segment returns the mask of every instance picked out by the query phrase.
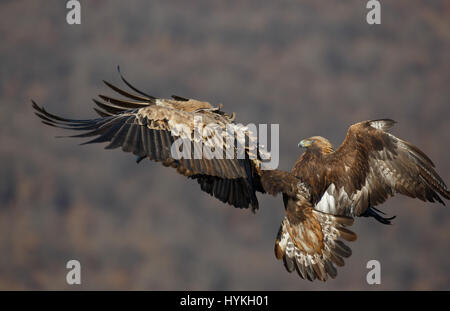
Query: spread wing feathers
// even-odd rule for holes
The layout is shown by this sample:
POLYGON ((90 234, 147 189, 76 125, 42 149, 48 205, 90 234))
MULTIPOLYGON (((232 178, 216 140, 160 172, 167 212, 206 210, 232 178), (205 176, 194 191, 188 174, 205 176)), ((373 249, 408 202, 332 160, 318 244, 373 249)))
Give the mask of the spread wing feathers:
POLYGON ((432 202, 437 201, 444 204, 439 195, 450 200, 450 193, 441 177, 435 171, 433 162, 418 148, 410 143, 396 137, 386 131, 392 127, 395 122, 391 120, 376 120, 358 123, 350 127, 344 143, 334 152, 324 155, 325 166, 323 166, 326 182, 323 194, 317 202, 317 209, 326 212, 343 215, 358 216, 365 212, 367 208, 381 204, 397 192, 410 197, 432 202))
POLYGON ((93 109, 102 117, 116 115, 120 113, 129 109, 141 108, 147 106, 156 104, 156 98, 141 91, 136 88, 129 83, 121 74, 119 68, 118 68, 120 76, 123 82, 130 88, 139 94, 139 95, 131 93, 117 87, 106 81, 103 81, 107 86, 117 93, 121 95, 127 99, 119 99, 104 95, 98 95, 104 102, 93 99, 94 103, 101 109, 95 108, 93 109))
POLYGON ((101 118, 78 120, 63 118, 50 113, 32 101, 35 112, 45 124, 66 129, 81 131, 83 133, 69 137, 95 137, 84 144, 108 142, 106 149, 122 148, 124 152, 131 152, 137 156, 139 161, 147 157, 162 164, 176 168, 178 173, 197 180, 203 190, 225 202, 237 207, 244 208, 251 206, 253 210, 259 208, 255 192, 262 189, 258 184, 259 180, 255 168, 259 159, 250 159, 249 154, 257 152, 257 146, 248 142, 257 140, 243 125, 231 123, 234 115, 230 116, 213 107, 209 103, 175 96, 171 99, 157 99, 138 90, 122 77, 125 83, 141 95, 136 95, 120 89, 107 82, 105 84, 127 99, 122 99, 101 95, 102 101, 94 100, 98 107, 97 112, 101 118), (245 139, 244 150, 238 148, 237 140, 230 144, 224 136, 231 131, 245 139), (202 126, 212 124, 223 130, 218 132, 211 130, 202 131, 202 126), (171 149, 176 139, 181 139, 177 148, 171 149), (214 156, 220 153, 223 155, 222 159, 214 156), (229 148, 233 157, 228 158, 229 148), (200 128, 195 124, 196 120, 200 122, 200 128), (179 156, 173 156, 173 151, 179 156))
POLYGON ((283 261, 284 265, 288 272, 296 270, 300 277, 312 281, 316 279, 323 281, 327 281, 328 277, 335 278, 337 274, 336 266, 343 266, 344 262, 343 258, 349 257, 352 253, 350 248, 341 241, 340 238, 350 241, 356 240, 356 235, 345 227, 353 224, 353 218, 342 216, 335 216, 314 210, 310 207, 303 209, 302 215, 295 215, 298 217, 292 217, 288 214, 283 220, 279 230, 275 244, 275 252, 276 258, 283 261))
POLYGON ((282 259, 285 267, 290 272, 297 270, 300 277, 312 281, 316 279, 326 281, 329 277, 335 278, 337 274, 335 266, 344 266, 343 257, 351 256, 351 250, 339 238, 354 242, 358 236, 345 227, 353 224, 353 218, 344 216, 335 216, 312 209, 310 190, 307 185, 294 175, 288 172, 275 170, 271 171, 262 171, 260 175, 262 188, 268 193, 274 195, 282 193, 286 211, 286 215, 280 227, 275 244, 275 254, 277 259, 282 259))
MULTIPOLYGON (((250 205, 252 206, 252 210, 255 211, 258 207, 258 202, 254 191, 261 191, 258 187, 258 182, 254 180, 254 184, 250 184, 248 180, 243 178, 228 179, 202 174, 204 175, 195 175, 189 178, 196 179, 203 191, 217 198, 223 202, 239 208, 246 208, 250 205)), ((254 176, 253 179, 257 179, 257 176, 254 176)))

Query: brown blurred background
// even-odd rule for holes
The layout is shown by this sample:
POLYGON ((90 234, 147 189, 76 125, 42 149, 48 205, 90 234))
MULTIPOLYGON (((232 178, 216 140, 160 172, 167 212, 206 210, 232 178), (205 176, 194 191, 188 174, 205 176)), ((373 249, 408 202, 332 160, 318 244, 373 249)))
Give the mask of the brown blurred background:
POLYGON ((402 197, 391 199, 380 208, 390 215, 398 215, 392 226, 385 226, 366 218, 358 219, 353 228, 360 236, 352 245, 353 255, 338 272, 338 278, 325 283, 303 281, 295 274, 288 274, 273 255, 274 240, 284 212, 281 198, 259 196, 261 208, 257 214, 229 207, 201 192, 197 184, 156 163, 145 161, 137 165, 133 156, 119 151, 104 151, 101 145, 77 146, 82 141, 53 138, 65 132, 42 125, 33 114, 30 103, 31 97, 54 113, 83 118, 94 116, 92 97, 107 91, 102 79, 121 84, 115 66, 120 65, 125 76, 141 89, 161 98, 175 94, 224 104, 226 112, 236 111, 239 123, 280 123, 280 169, 289 170, 302 150, 296 148, 299 139, 320 134, 339 146, 349 125, 362 120, 387 117, 399 121, 392 133, 419 146, 434 160, 443 179, 450 183, 450 1, 382 1, 382 25, 371 26, 366 23, 366 1, 249 1, 82 1, 82 24, 71 26, 66 23, 66 1, 36 1, 2 0, 0 9, 0 289, 9 289, 280 290, 337 290, 383 289, 387 290, 450 289, 450 210, 442 206, 402 197), (82 266, 82 286, 66 285, 66 261, 78 259, 82 266), (370 286, 366 284, 366 262, 372 259, 381 261, 382 285, 370 286))

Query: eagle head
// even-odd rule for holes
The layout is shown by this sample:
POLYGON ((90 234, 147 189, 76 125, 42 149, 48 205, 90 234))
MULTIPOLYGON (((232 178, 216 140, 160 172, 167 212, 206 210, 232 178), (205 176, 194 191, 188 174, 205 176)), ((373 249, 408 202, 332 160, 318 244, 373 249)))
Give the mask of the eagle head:
POLYGON ((298 145, 298 147, 301 147, 309 149, 315 149, 320 151, 323 153, 328 153, 333 152, 333 147, 329 140, 323 137, 319 136, 314 136, 309 138, 301 140, 298 145))

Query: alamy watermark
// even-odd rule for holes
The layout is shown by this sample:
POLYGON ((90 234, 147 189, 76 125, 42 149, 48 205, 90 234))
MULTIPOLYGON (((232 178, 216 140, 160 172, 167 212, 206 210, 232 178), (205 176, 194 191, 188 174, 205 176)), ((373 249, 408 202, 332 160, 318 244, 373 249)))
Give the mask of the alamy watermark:
POLYGON ((369 25, 380 24, 381 24, 381 5, 379 1, 375 0, 369 0, 366 5, 366 8, 371 10, 367 13, 366 18, 366 20, 369 25))
POLYGON ((377 260, 370 260, 369 262, 368 260, 366 267, 368 269, 372 269, 367 273, 366 277, 366 280, 369 285, 377 285, 381 284, 381 265, 379 261, 377 260))
POLYGON ((69 25, 77 25, 81 24, 81 5, 79 1, 77 0, 71 0, 66 2, 66 7, 68 10, 66 17, 66 20, 69 25))
POLYGON ((77 260, 71 260, 66 263, 66 269, 70 269, 66 275, 66 280, 67 284, 72 285, 80 285, 81 283, 81 265, 79 261, 77 260))

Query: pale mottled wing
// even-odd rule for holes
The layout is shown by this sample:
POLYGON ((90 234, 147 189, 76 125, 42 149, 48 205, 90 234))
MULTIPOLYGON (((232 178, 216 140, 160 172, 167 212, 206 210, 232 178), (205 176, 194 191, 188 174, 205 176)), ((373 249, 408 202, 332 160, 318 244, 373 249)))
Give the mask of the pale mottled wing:
POLYGON ((324 213, 315 210, 310 206, 305 208, 308 204, 299 207, 294 200, 289 200, 286 213, 287 215, 282 222, 277 237, 275 245, 275 255, 277 259, 282 259, 285 267, 288 272, 296 271, 301 278, 312 281, 316 279, 326 281, 328 277, 335 278, 337 274, 336 266, 344 266, 344 258, 351 256, 351 249, 340 240, 341 238, 350 241, 356 240, 357 236, 351 231, 345 228, 353 223, 353 218, 344 216, 336 216, 324 213), (290 210, 290 205, 296 206, 295 210, 290 210))
POLYGON ((326 163, 323 168, 327 186, 315 208, 324 212, 341 215, 359 216, 369 208, 380 204, 396 193, 400 193, 410 197, 432 202, 437 201, 443 203, 439 195, 450 200, 450 194, 444 182, 434 169, 434 164, 420 149, 405 141, 387 132, 393 126, 395 122, 391 120, 375 120, 362 122, 351 126, 344 142, 335 152, 325 155, 326 163))
POLYGON ((103 101, 93 100, 99 107, 95 109, 101 118, 82 120, 66 119, 49 113, 44 109, 33 102, 33 106, 37 114, 45 124, 66 129, 82 131, 82 133, 70 137, 93 137, 95 138, 83 144, 108 142, 106 149, 120 148, 124 151, 133 153, 138 157, 138 161, 147 158, 176 168, 179 173, 198 181, 202 190, 235 207, 258 209, 258 204, 255 192, 260 189, 254 161, 249 159, 248 155, 249 149, 245 149, 243 159, 236 156, 238 151, 236 143, 230 146, 233 154, 233 159, 218 159, 212 156, 212 150, 224 152, 224 138, 213 131, 205 131, 199 130, 195 122, 200 121, 203 125, 214 124, 224 129, 228 128, 245 133, 246 129, 232 123, 232 118, 208 103, 176 96, 172 99, 157 99, 137 90, 125 80, 123 81, 140 95, 133 94, 105 82, 110 88, 126 98, 121 99, 100 95, 103 101), (172 149, 173 143, 178 139, 186 140, 188 148, 184 148, 179 143, 178 148, 172 149), (201 148, 208 145, 208 149, 201 148))
POLYGON ((353 224, 353 217, 335 216, 317 211, 312 208, 310 188, 297 177, 291 173, 277 170, 261 172, 261 185, 266 192, 275 195, 282 192, 286 215, 281 224, 275 243, 275 255, 277 259, 282 260, 287 271, 292 273, 295 269, 301 278, 312 281, 316 279, 326 281, 330 277, 335 278, 337 274, 336 266, 344 266, 343 257, 348 257, 352 254, 350 248, 343 243, 340 238, 350 241, 356 240, 357 236, 345 227, 353 224))

